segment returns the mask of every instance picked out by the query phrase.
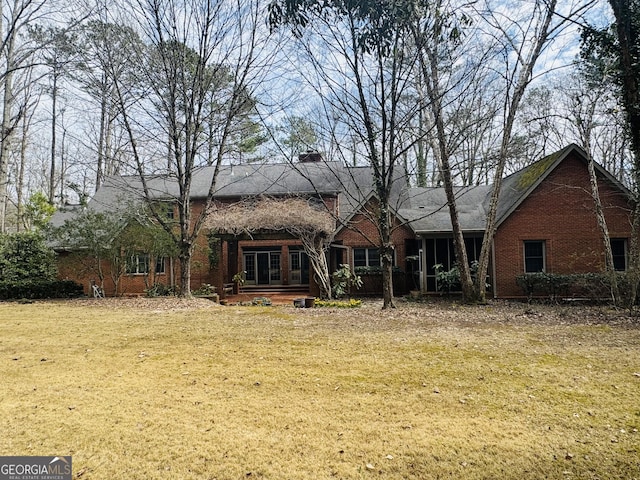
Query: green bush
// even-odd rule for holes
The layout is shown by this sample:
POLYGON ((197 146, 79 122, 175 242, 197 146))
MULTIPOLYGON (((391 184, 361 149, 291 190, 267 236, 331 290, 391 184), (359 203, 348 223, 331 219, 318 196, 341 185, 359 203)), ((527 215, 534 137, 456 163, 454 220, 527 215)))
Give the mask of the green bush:
POLYGON ((542 272, 537 272, 520 275, 516 278, 516 282, 523 290, 530 300, 533 296, 547 296, 552 299, 555 300, 563 296, 567 296, 574 288, 577 284, 578 279, 582 275, 572 274, 557 274, 542 272))
POLYGON ((7 281, 0 281, 0 299, 4 300, 19 299, 40 299, 63 298, 75 298, 83 295, 83 287, 75 282, 68 280, 12 280, 7 281))
POLYGON ((203 296, 210 295, 215 293, 215 287, 209 284, 205 283, 204 283, 197 289, 192 291, 192 294, 198 296, 198 295, 203 296))
POLYGON ((360 300, 352 299, 348 301, 334 300, 327 300, 315 299, 314 306, 317 307, 345 308, 356 308, 362 306, 362 301, 360 300))
POLYGON ((448 293, 460 290, 460 273, 459 268, 456 264, 449 270, 444 270, 443 264, 434 264, 434 270, 436 274, 437 288, 440 291, 444 291, 448 293))
POLYGON ((348 264, 342 264, 339 269, 332 274, 332 288, 334 296, 339 298, 344 296, 349 293, 352 287, 358 289, 362 287, 363 282, 360 276, 352 272, 348 264))
MULTIPOLYGON (((455 262, 450 270, 444 270, 443 264, 434 264, 434 270, 436 275, 437 289, 449 293, 461 290, 460 273, 459 265, 455 262)), ((478 274, 479 263, 476 259, 469 264, 471 277, 473 282, 476 283, 478 274)), ((485 288, 489 288, 492 286, 489 283, 485 282, 485 288)))
MULTIPOLYGON (((579 297, 591 300, 611 299, 611 278, 609 274, 601 273, 567 274, 557 274, 542 272, 518 275, 516 281, 530 301, 533 296, 545 296, 553 300, 557 300, 562 297, 569 296, 579 297)), ((616 277, 621 298, 629 298, 631 290, 631 277, 625 272, 617 272, 616 277)))
POLYGON ((167 286, 160 282, 158 282, 153 284, 150 288, 144 290, 147 297, 152 297, 171 296, 176 295, 176 288, 167 286))
POLYGON ((5 282, 11 281, 54 280, 56 275, 55 255, 52 249, 47 246, 44 239, 40 234, 32 232, 22 232, 8 235, 0 235, 0 278, 5 282))

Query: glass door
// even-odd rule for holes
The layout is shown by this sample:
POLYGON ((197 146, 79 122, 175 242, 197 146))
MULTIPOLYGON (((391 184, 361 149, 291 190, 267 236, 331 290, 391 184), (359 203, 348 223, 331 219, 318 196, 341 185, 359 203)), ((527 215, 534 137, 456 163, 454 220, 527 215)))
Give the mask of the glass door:
POLYGON ((247 252, 243 254, 244 262, 244 269, 246 272, 246 280, 248 285, 276 285, 281 284, 281 252, 260 251, 258 252, 247 252))
POLYGON ((289 259, 289 278, 290 284, 309 284, 309 259, 306 253, 302 251, 291 251, 289 259))

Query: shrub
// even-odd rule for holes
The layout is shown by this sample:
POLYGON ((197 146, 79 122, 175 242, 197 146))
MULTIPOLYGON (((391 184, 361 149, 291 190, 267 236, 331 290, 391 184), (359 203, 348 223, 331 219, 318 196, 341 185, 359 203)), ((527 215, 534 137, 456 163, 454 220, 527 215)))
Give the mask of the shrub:
POLYGON ((456 291, 460 289, 460 274, 458 266, 454 265, 450 270, 444 270, 443 264, 435 264, 434 269, 436 274, 437 288, 440 291, 446 291, 448 294, 452 291, 456 291))
POLYGON ((56 275, 55 256, 53 250, 46 245, 44 239, 40 234, 32 232, 22 232, 13 234, 0 236, 0 277, 4 281, 23 281, 54 280, 56 275))
POLYGON ((210 295, 214 293, 215 293, 215 287, 209 284, 205 283, 206 284, 203 284, 197 289, 192 292, 192 294, 197 296, 200 295, 210 295))
POLYGON ((516 278, 516 282, 523 290, 529 300, 535 295, 544 295, 554 300, 567 295, 572 291, 580 275, 572 274, 557 274, 542 272, 537 272, 520 275, 516 278))
POLYGON ((176 289, 173 287, 169 287, 160 282, 152 284, 154 285, 149 288, 144 290, 147 297, 152 297, 169 296, 176 295, 176 289))
MULTIPOLYGON (((557 300, 561 297, 571 295, 593 300, 611 299, 611 279, 609 274, 601 273, 567 274, 557 274, 542 272, 519 275, 516 281, 530 301, 533 296, 546 296, 552 300, 557 300)), ((630 297, 631 287, 631 277, 625 272, 618 272, 616 276, 620 295, 623 299, 630 297)))
POLYGON ((4 300, 15 299, 39 299, 62 298, 75 298, 83 295, 83 287, 75 282, 68 280, 31 280, 13 281, 0 281, 0 299, 4 300))
MULTIPOLYGON (((460 275, 459 265, 456 262, 450 270, 445 271, 442 264, 437 264, 433 266, 436 274, 437 287, 439 291, 445 291, 448 293, 461 290, 460 275)), ((479 265, 479 261, 475 260, 469 264, 471 277, 474 283, 477 282, 477 277, 479 265)), ((489 283, 485 282, 485 288, 490 288, 491 286, 489 283)))
POLYGON ((362 280, 360 276, 352 272, 348 264, 342 264, 339 269, 332 274, 333 294, 338 298, 345 296, 350 290, 352 286, 358 289, 362 286, 362 280))
POLYGON ((361 300, 351 299, 349 301, 333 300, 327 300, 315 299, 315 307, 320 307, 343 308, 357 308, 361 306, 362 302, 361 300))

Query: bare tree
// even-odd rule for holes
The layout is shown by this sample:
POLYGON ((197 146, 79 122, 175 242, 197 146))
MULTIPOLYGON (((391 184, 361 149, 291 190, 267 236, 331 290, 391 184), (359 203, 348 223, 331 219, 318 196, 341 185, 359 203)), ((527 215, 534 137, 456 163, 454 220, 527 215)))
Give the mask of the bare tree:
POLYGON ((312 73, 306 77, 311 88, 317 91, 332 128, 331 135, 351 138, 351 142, 336 142, 338 155, 348 164, 353 157, 357 164, 366 165, 372 170, 372 198, 366 198, 367 190, 347 192, 377 228, 376 236, 363 235, 378 246, 382 270, 383 308, 395 308, 393 292, 394 229, 393 212, 398 190, 404 186, 405 173, 403 167, 405 154, 411 147, 403 139, 416 138, 406 131, 413 129, 412 121, 419 110, 418 104, 405 102, 410 92, 414 92, 415 54, 409 47, 405 33, 401 28, 389 28, 396 17, 402 18, 408 5, 402 2, 395 4, 380 2, 365 6, 358 2, 336 0, 332 2, 272 2, 270 19, 273 25, 289 24, 301 36, 299 46, 303 48, 312 73))
POLYGON ((600 73, 617 88, 620 102, 624 109, 626 131, 629 137, 629 148, 632 153, 632 168, 631 183, 634 196, 634 208, 632 220, 632 229, 629 276, 631 291, 628 301, 630 307, 635 305, 640 277, 640 242, 639 238, 640 226, 640 88, 639 57, 638 53, 640 45, 640 9, 636 1, 629 0, 608 0, 616 22, 606 29, 586 28, 584 38, 589 49, 597 48, 600 73))
POLYGON ((166 210, 155 208, 156 203, 150 203, 153 216, 173 237, 179 253, 181 295, 190 296, 191 259, 196 240, 212 204, 218 173, 229 144, 234 124, 246 109, 260 59, 257 49, 261 42, 259 25, 263 14, 260 2, 245 1, 183 0, 177 2, 166 0, 137 0, 128 15, 137 19, 141 37, 147 46, 145 50, 134 52, 140 75, 133 89, 119 81, 112 74, 125 128, 130 138, 131 151, 146 201, 156 199, 159 194, 150 187, 148 174, 162 165, 169 155, 171 163, 171 182, 175 183, 175 193, 163 198, 175 205, 177 222, 166 218, 166 210), (193 212, 191 196, 194 177, 202 165, 211 165, 208 189, 202 210, 193 212), (207 123, 214 115, 218 120, 218 141, 213 150, 209 150, 205 135, 207 123), (210 109, 212 95, 216 95, 215 110, 210 109), (226 80, 221 88, 220 81, 223 76, 226 80))
MULTIPOLYGON (((120 167, 118 153, 124 142, 121 137, 118 121, 120 112, 114 85, 116 81, 123 85, 130 85, 136 68, 129 58, 130 52, 142 51, 142 43, 135 30, 124 25, 120 25, 101 20, 93 20, 82 26, 78 36, 78 56, 72 76, 91 99, 99 105, 99 116, 97 136, 94 148, 96 152, 95 171, 95 189, 99 188, 106 176, 119 173, 120 167)), ((106 15, 106 7, 100 15, 106 15)))
MULTIPOLYGON (((446 130, 444 119, 447 102, 457 106, 459 102, 451 99, 451 93, 458 90, 451 88, 451 73, 456 56, 452 56, 447 44, 456 46, 462 28, 451 22, 451 18, 460 18, 460 12, 444 2, 438 2, 438 11, 444 11, 443 15, 423 16, 421 21, 413 25, 412 31, 420 52, 420 65, 423 70, 435 124, 439 158, 454 234, 454 243, 463 295, 466 300, 484 301, 486 294, 486 277, 496 224, 496 216, 503 174, 511 153, 513 130, 523 97, 534 76, 534 70, 541 56, 551 41, 564 30, 568 19, 572 19, 586 8, 587 4, 581 4, 562 14, 558 10, 556 0, 533 2, 520 18, 513 18, 512 13, 518 9, 505 9, 503 5, 495 5, 490 0, 474 5, 474 14, 461 20, 475 19, 476 36, 488 45, 485 51, 496 56, 486 56, 481 62, 498 73, 497 82, 501 79, 500 96, 502 105, 497 116, 500 121, 494 165, 488 177, 494 182, 486 222, 485 234, 479 260, 476 280, 472 278, 465 250, 463 237, 459 221, 453 187, 453 177, 451 132, 446 130), (449 43, 442 42, 445 33, 449 43)), ((469 73, 478 71, 472 68, 469 73)))
MULTIPOLYGON (((20 142, 15 141, 16 128, 24 112, 19 107, 15 100, 20 96, 15 83, 17 73, 39 63, 35 57, 39 50, 48 45, 48 41, 41 43, 27 35, 28 30, 38 24, 55 25, 59 18, 74 18, 73 22, 64 28, 73 28, 86 14, 86 5, 79 4, 75 5, 70 2, 50 2, 46 0, 10 0, 0 2, 0 87, 2 98, 2 111, 0 115, 0 232, 5 229, 5 216, 8 197, 8 161, 20 142)), ((31 78, 32 82, 38 80, 37 75, 31 78)))

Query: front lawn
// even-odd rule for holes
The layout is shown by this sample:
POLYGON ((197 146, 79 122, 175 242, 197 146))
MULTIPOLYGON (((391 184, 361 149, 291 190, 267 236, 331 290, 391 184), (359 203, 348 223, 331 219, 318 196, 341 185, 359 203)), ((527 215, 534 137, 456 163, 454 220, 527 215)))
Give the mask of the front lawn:
POLYGON ((203 301, 107 299, 27 304, 0 303, 0 455, 72 455, 74 478, 103 479, 327 479, 331 478, 454 479, 640 479, 640 327, 626 317, 599 309, 535 307, 501 304, 484 307, 462 307, 450 304, 403 304, 394 311, 381 311, 378 302, 354 309, 271 307, 222 307, 203 301))

